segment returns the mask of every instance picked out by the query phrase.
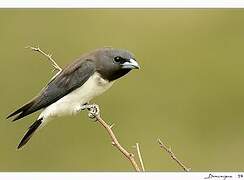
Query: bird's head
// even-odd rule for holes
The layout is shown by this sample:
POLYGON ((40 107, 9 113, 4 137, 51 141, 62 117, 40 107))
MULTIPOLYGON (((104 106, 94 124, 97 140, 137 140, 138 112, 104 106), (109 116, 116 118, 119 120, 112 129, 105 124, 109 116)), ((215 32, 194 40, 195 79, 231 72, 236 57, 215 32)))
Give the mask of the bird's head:
POLYGON ((134 55, 130 52, 126 50, 121 49, 109 48, 102 48, 97 50, 96 49, 95 57, 96 55, 98 69, 97 70, 104 78, 110 81, 116 80, 117 79, 123 76, 133 69, 139 69, 140 67, 136 60, 135 59, 134 55))

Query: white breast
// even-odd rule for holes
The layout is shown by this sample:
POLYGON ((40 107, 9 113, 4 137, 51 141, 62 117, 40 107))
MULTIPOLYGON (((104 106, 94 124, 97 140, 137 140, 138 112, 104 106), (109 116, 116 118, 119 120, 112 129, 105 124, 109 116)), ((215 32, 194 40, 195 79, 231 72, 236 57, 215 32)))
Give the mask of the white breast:
POLYGON ((78 107, 83 104, 88 102, 93 98, 101 94, 107 90, 112 86, 113 82, 110 82, 105 80, 101 78, 100 74, 96 73, 94 73, 83 85, 67 95, 57 101, 49 106, 41 113, 39 117, 44 117, 44 119, 46 119, 50 117, 61 116, 70 115, 75 114, 78 107))

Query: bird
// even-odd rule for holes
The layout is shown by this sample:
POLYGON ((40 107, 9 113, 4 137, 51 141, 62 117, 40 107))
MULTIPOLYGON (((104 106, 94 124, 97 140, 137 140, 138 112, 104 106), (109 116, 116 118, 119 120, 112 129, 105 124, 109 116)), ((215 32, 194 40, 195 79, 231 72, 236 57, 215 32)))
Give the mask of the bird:
POLYGON ((90 100, 102 94, 112 86, 114 82, 129 72, 133 69, 139 69, 140 67, 134 55, 130 51, 123 49, 108 47, 103 47, 91 51, 82 55, 64 68, 54 77, 46 85, 39 93, 39 94, 14 112, 7 116, 7 119, 12 117, 14 122, 15 121, 19 120, 39 110, 42 110, 36 121, 32 124, 24 135, 16 149, 20 149, 28 142, 35 132, 45 125, 51 119, 64 116, 74 115, 82 111, 87 104, 89 104, 90 100))

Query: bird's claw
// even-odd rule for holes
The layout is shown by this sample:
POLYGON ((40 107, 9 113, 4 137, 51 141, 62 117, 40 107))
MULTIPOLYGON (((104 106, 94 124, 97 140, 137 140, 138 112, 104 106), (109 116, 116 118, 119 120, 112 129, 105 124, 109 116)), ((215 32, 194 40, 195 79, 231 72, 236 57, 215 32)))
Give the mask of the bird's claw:
POLYGON ((94 104, 84 104, 86 105, 82 105, 81 109, 83 110, 87 109, 89 111, 88 116, 89 118, 93 119, 99 116, 100 114, 100 110, 98 105, 94 104))
POLYGON ((92 119, 97 118, 95 117, 99 116, 100 112, 99 106, 95 104, 94 105, 90 105, 92 106, 88 109, 89 111, 88 117, 92 119))

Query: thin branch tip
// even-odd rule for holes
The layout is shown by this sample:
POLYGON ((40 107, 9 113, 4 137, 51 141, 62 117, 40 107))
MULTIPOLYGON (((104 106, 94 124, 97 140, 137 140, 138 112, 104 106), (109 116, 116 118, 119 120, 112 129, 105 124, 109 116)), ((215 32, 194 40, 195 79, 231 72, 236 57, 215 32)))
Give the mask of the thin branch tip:
MULTIPOLYGON (((38 47, 40 46, 34 47, 30 46, 26 46, 26 48, 29 48, 33 51, 39 52, 41 54, 47 57, 49 61, 50 61, 52 66, 53 66, 55 72, 57 69, 58 73, 63 70, 62 69, 57 63, 56 63, 54 59, 53 59, 51 54, 48 54, 43 51, 38 47)), ((55 77, 57 74, 54 76, 55 77)))
POLYGON ((182 162, 176 157, 171 148, 172 147, 167 147, 158 137, 157 141, 160 147, 165 150, 176 163, 186 172, 188 172, 192 169, 186 167, 183 163, 184 162, 182 162))
POLYGON ((145 172, 145 168, 142 157, 139 145, 139 143, 136 143, 136 148, 138 156, 140 163, 142 171, 145 172))

